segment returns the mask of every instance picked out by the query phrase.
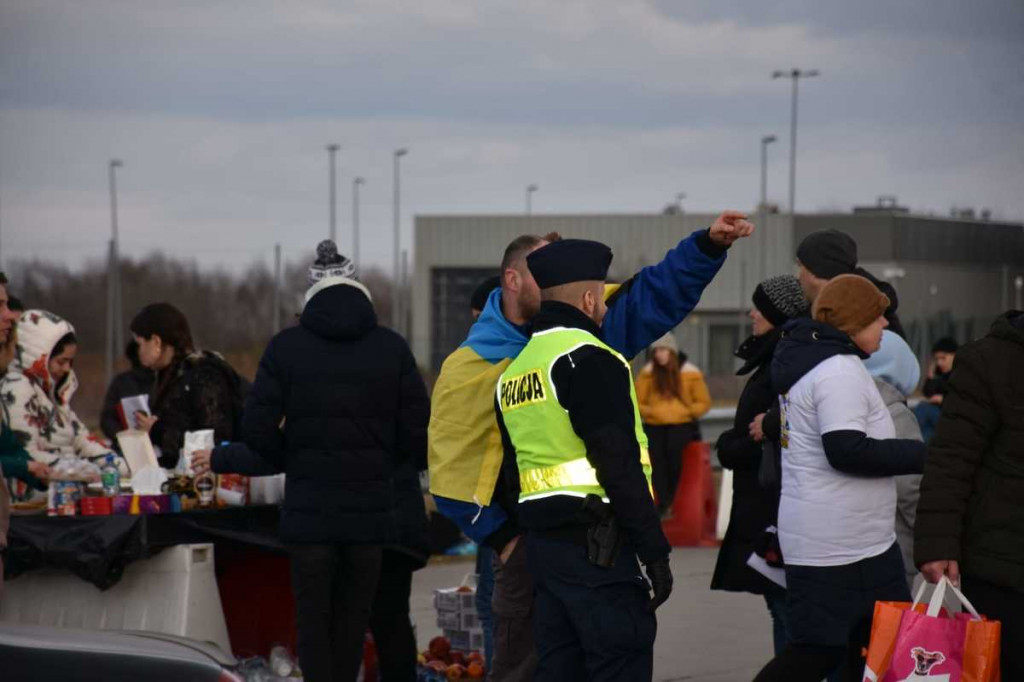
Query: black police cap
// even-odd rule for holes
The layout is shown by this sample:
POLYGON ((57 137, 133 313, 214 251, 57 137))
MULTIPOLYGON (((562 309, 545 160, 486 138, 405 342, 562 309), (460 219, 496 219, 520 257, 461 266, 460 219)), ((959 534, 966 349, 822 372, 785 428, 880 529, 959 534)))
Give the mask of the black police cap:
POLYGON ((549 244, 527 255, 527 264, 540 289, 544 289, 580 281, 605 281, 613 256, 611 249, 604 244, 595 241, 575 239, 563 239, 549 244))

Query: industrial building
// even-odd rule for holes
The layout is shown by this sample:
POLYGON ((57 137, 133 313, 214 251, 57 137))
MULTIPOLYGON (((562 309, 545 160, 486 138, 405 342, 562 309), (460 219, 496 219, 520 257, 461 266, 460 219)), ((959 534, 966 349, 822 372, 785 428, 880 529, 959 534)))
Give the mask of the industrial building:
MULTIPOLYGON (((675 331, 681 346, 708 377, 713 396, 724 399, 736 396, 740 383, 732 376, 738 365, 732 352, 750 330, 746 316, 754 284, 768 276, 795 271, 795 248, 804 236, 819 229, 838 228, 858 241, 860 265, 895 286, 900 302, 899 313, 913 348, 924 359, 933 340, 948 333, 963 341, 982 335, 999 312, 1021 306, 1021 290, 1024 285, 1024 225, 980 220, 913 215, 897 206, 887 205, 856 210, 850 214, 763 214, 753 237, 740 241, 731 250, 725 265, 706 291, 694 313, 675 331)), ((436 373, 445 357, 463 341, 470 325, 469 297, 480 281, 496 273, 505 246, 523 233, 542 234, 555 231, 567 237, 596 239, 612 246, 615 256, 609 277, 618 281, 655 262, 692 231, 705 228, 716 218, 712 214, 638 215, 501 215, 416 216, 414 266, 410 289, 413 350, 422 365, 436 373)))

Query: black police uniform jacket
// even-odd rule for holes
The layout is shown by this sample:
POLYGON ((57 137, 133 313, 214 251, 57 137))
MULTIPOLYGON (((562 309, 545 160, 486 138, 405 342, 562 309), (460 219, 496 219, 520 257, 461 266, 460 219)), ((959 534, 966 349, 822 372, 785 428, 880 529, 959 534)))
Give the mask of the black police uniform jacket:
MULTIPOLYGON (((619 525, 643 564, 647 564, 667 556, 672 551, 662 531, 659 518, 640 462, 640 451, 635 435, 634 407, 631 398, 629 368, 618 358, 597 346, 585 346, 556 361, 550 374, 560 403, 567 412, 574 430, 586 445, 588 460, 597 472, 598 481, 606 492, 619 525)), ((499 502, 510 514, 516 514, 519 527, 539 531, 589 526, 593 522, 582 509, 582 500, 573 496, 556 495, 516 506, 519 492, 519 479, 514 450, 496 402, 497 415, 504 447, 503 469, 497 491, 499 502)), ((531 326, 533 332, 559 327, 582 329, 600 338, 600 328, 582 312, 567 304, 549 301, 543 303, 531 326)))

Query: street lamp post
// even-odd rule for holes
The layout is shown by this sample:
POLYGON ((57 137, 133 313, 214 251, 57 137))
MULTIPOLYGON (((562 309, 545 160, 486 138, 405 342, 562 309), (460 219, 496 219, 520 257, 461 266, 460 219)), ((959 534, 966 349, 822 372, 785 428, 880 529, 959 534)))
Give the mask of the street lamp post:
POLYGON ((791 117, 790 179, 789 196, 789 208, 790 214, 795 214, 796 157, 797 124, 798 108, 798 83, 801 78, 816 77, 821 73, 817 70, 803 70, 794 68, 789 71, 776 70, 772 74, 772 79, 789 78, 792 84, 791 117))
POLYGON ((116 184, 116 169, 123 166, 123 161, 113 158, 108 164, 108 174, 111 214, 111 238, 109 254, 108 285, 107 335, 106 346, 106 371, 108 385, 113 377, 115 354, 123 345, 122 326, 122 308, 119 259, 119 241, 116 184))
POLYGON ((407 149, 401 148, 394 151, 393 156, 393 185, 394 189, 393 206, 394 233, 393 238, 393 276, 392 325, 395 330, 400 332, 399 326, 401 319, 400 301, 401 297, 400 286, 400 255, 401 251, 400 234, 400 159, 408 153, 407 149))
POLYGON ((326 146, 329 156, 329 238, 337 244, 336 225, 336 153, 340 149, 340 145, 333 143, 326 146))
POLYGON ((355 177, 353 181, 353 261, 358 273, 360 252, 359 215, 359 187, 365 183, 365 179, 361 177, 355 177))
POLYGON ((526 188, 525 192, 526 204, 526 215, 528 216, 532 215, 532 196, 540 187, 536 184, 529 184, 526 188))
POLYGON ((760 199, 758 207, 758 228, 761 233, 760 266, 760 275, 762 279, 767 278, 767 246, 768 232, 766 228, 767 210, 767 147, 778 140, 774 134, 761 137, 761 176, 760 199))

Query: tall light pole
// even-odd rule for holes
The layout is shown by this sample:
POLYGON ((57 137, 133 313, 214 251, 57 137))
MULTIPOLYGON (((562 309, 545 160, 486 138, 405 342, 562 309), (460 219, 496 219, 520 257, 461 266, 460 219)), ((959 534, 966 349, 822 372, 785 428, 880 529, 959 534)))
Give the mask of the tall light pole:
POLYGON ((794 68, 789 71, 775 70, 772 75, 772 79, 785 78, 791 79, 792 86, 791 119, 790 179, 789 196, 789 211, 791 215, 795 213, 796 158, 797 123, 798 113, 798 83, 801 78, 816 77, 821 73, 817 70, 803 70, 794 68))
POLYGON ((365 179, 361 177, 355 177, 353 180, 353 242, 353 261, 358 273, 359 263, 360 240, 359 227, 359 187, 365 183, 365 179))
POLYGON ((528 184, 525 190, 526 210, 526 215, 528 216, 532 215, 532 196, 540 187, 536 184, 528 184))
POLYGON ((679 192, 675 195, 676 203, 676 207, 679 214, 682 214, 683 211, 682 206, 683 201, 687 196, 685 192, 679 192))
POLYGON ((333 143, 326 146, 329 156, 329 238, 337 244, 336 225, 336 153, 340 149, 340 145, 333 143))
POLYGON ((111 212, 111 238, 109 254, 108 281, 107 339, 106 346, 106 369, 108 385, 113 376, 115 352, 119 352, 123 344, 121 288, 120 283, 119 248, 118 219, 116 187, 116 169, 123 166, 123 161, 116 159, 111 159, 108 164, 108 174, 111 212))
POLYGON ((766 135, 761 138, 761 174, 760 199, 758 207, 758 228, 762 235, 760 253, 760 275, 762 279, 767 278, 767 256, 768 232, 766 228, 767 212, 767 147, 778 140, 776 135, 766 135))
POLYGON ((401 148, 393 151, 393 186, 394 190, 393 205, 394 234, 393 239, 393 275, 392 326, 398 332, 401 318, 400 301, 401 297, 400 286, 401 273, 400 268, 400 255, 401 251, 400 234, 400 159, 409 152, 406 148, 401 148))

